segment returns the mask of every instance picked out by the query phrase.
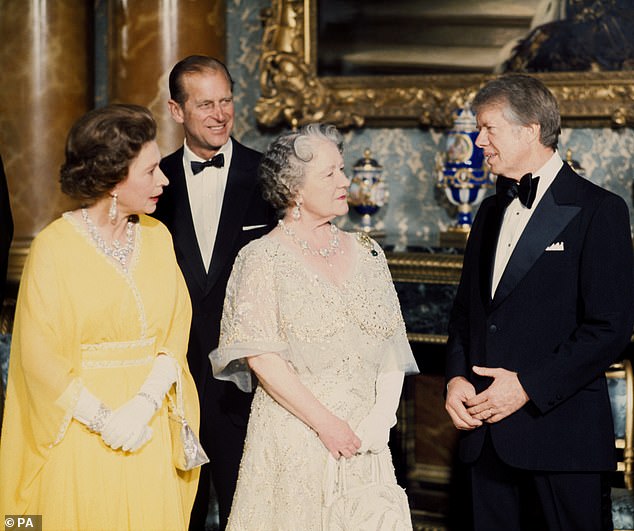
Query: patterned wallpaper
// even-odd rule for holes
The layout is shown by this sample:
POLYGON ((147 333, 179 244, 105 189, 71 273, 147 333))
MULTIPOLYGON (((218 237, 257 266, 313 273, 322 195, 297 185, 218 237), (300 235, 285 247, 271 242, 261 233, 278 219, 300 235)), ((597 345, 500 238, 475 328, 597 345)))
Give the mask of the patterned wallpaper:
MULTIPOLYGON (((455 209, 446 199, 443 191, 436 187, 434 169, 436 155, 445 145, 445 132, 418 128, 366 128, 345 132, 344 161, 350 176, 352 167, 362 155, 365 148, 370 148, 375 159, 384 167, 384 175, 390 191, 390 202, 377 216, 377 228, 382 229, 400 241, 419 239, 434 241, 439 233, 453 223, 456 215, 455 209)), ((261 10, 270 5, 268 0, 227 0, 228 65, 236 82, 235 93, 237 114, 235 132, 236 137, 251 147, 264 150, 275 135, 259 129, 251 111, 259 95, 259 72, 258 63, 262 33, 261 10)), ((571 149, 574 157, 585 169, 587 177, 592 181, 624 197, 630 207, 631 223, 634 228, 633 188, 634 172, 631 158, 634 151, 634 130, 630 128, 618 130, 600 129, 564 129, 560 138, 560 153, 564 158, 567 149, 571 149)), ((338 221, 338 225, 348 228, 358 221, 353 213, 338 221)))

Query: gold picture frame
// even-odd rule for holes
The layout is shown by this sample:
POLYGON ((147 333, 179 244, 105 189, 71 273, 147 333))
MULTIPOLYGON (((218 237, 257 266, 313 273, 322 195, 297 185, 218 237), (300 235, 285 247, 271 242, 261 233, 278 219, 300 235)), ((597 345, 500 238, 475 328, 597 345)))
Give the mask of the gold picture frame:
MULTIPOLYGON (((384 126, 417 126, 446 127, 452 124, 452 111, 471 97, 491 75, 481 74, 405 75, 354 77, 333 76, 320 78, 317 73, 317 0, 272 0, 271 7, 263 11, 264 30, 260 63, 260 79, 261 95, 255 106, 255 114, 259 124, 268 128, 282 124, 294 126, 316 121, 333 123, 341 127, 384 126)), ((606 71, 602 72, 552 72, 535 75, 544 81, 558 99, 564 124, 569 127, 622 127, 634 124, 634 71, 606 71)))

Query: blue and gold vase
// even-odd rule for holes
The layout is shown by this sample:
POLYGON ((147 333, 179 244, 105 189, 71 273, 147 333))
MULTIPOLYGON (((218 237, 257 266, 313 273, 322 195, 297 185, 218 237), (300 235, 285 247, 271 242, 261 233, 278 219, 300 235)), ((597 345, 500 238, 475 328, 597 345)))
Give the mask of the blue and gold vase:
POLYGON ((449 201, 458 207, 458 211, 456 223, 440 235, 441 244, 459 245, 465 243, 472 224, 472 208, 483 199, 488 189, 494 187, 494 181, 485 160, 482 149, 474 145, 478 134, 475 117, 468 104, 456 111, 453 128, 447 133, 446 152, 439 154, 437 158, 437 185, 443 189, 449 201))
POLYGON ((389 192, 383 177, 383 168, 375 159, 371 158, 371 153, 370 149, 364 149, 364 157, 358 160, 353 167, 353 174, 348 194, 348 203, 361 217, 361 229, 366 233, 370 233, 376 236, 382 235, 372 224, 372 218, 382 208, 386 206, 389 196, 389 192))

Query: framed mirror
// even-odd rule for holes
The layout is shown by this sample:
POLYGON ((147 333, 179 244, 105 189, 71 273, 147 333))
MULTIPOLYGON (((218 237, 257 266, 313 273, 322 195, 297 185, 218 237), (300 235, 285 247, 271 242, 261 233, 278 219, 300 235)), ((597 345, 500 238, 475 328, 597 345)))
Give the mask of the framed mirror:
MULTIPOLYGON (((260 62, 260 80, 261 94, 254 111, 259 124, 268 127, 284 124, 293 126, 314 121, 326 121, 342 127, 383 126, 417 126, 446 127, 451 125, 453 111, 470 99, 484 82, 495 75, 491 69, 478 71, 461 66, 406 64, 404 68, 384 63, 377 55, 370 57, 357 47, 345 45, 357 29, 363 29, 368 39, 375 41, 390 32, 398 32, 402 21, 391 19, 392 28, 372 26, 355 14, 349 18, 350 27, 338 26, 334 33, 328 33, 328 13, 342 10, 354 4, 378 7, 387 3, 328 0, 272 0, 271 7, 263 12, 264 29, 260 62), (338 69, 331 66, 343 63, 347 66, 338 69), (337 35, 340 41, 327 45, 337 35)), ((570 127, 621 127, 634 124, 634 70, 617 69, 596 71, 597 65, 593 64, 592 69, 584 71, 551 71, 534 74, 545 82, 559 100, 564 125, 570 127)), ((412 57, 416 42, 405 42, 413 48, 400 51, 403 58, 412 57)), ((390 17, 383 13, 372 20, 390 24, 390 17)), ((395 52, 385 48, 383 58, 393 59, 395 52)), ((410 7, 425 0, 404 0, 410 7)), ((471 5, 483 5, 491 2, 470 2, 471 5)), ((450 7, 456 3, 452 0, 444 3, 450 7)))

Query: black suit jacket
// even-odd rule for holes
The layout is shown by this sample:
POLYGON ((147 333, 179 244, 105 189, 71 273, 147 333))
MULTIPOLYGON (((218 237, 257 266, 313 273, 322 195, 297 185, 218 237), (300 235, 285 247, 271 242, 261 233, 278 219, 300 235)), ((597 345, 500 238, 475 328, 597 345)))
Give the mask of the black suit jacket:
POLYGON ((2 302, 4 298, 10 246, 12 240, 14 227, 11 212, 7 182, 1 157, 0 158, 0 309, 2 306, 2 302))
POLYGON ((621 198, 583 179, 565 163, 538 205, 515 248, 501 279, 493 300, 490 296, 492 269, 501 216, 494 197, 485 198, 478 212, 466 248, 462 276, 450 319, 446 379, 461 375, 473 383, 478 393, 490 385, 490 379, 476 376, 471 369, 473 365, 504 368, 516 372, 530 400, 523 408, 502 421, 464 433, 460 445, 460 457, 468 463, 478 458, 487 428, 499 457, 509 465, 530 470, 561 471, 596 471, 614 469, 614 433, 604 371, 621 355, 631 336, 634 317, 634 271, 628 209, 621 198), (563 243, 563 250, 545 250, 554 243, 563 243))
MULTIPOLYGON (((189 201, 183 166, 183 147, 161 160, 160 167, 170 181, 159 201, 154 216, 163 222, 172 234, 177 259, 187 284, 192 303, 193 312, 188 351, 188 362, 202 401, 202 393, 206 383, 216 387, 226 382, 204 382, 210 375, 209 353, 218 346, 220 324, 226 287, 235 258, 240 249, 250 241, 267 233, 274 226, 275 218, 273 209, 263 200, 257 176, 257 169, 261 158, 261 154, 233 140, 233 151, 214 249, 209 270, 205 271, 195 232, 189 201), (256 229, 247 229, 259 225, 264 226, 256 229)), ((249 408, 249 395, 236 390, 230 397, 220 398, 226 411, 237 424, 244 424, 248 420, 249 408)))

